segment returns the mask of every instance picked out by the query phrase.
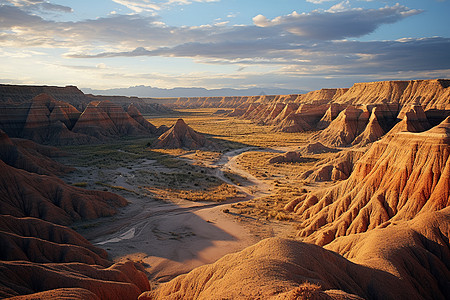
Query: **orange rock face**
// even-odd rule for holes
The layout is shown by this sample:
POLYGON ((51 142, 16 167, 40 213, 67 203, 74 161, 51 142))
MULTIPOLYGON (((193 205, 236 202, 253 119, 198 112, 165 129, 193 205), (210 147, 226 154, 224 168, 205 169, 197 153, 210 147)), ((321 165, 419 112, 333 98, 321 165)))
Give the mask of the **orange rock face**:
POLYGON ((332 121, 328 127, 316 135, 314 138, 326 145, 335 147, 339 147, 346 146, 352 143, 355 139, 362 131, 365 127, 368 121, 368 112, 356 107, 350 106, 344 110, 332 121))
POLYGON ((402 106, 416 104, 423 106, 426 110, 436 108, 442 109, 449 108, 450 88, 450 80, 442 79, 434 80, 422 80, 400 81, 388 81, 364 83, 357 83, 345 93, 334 100, 337 103, 342 103, 354 105, 359 104, 399 103, 402 106))
POLYGON ((160 136, 154 143, 153 148, 162 148, 171 149, 176 148, 199 149, 203 148, 208 149, 212 149, 216 148, 215 144, 207 139, 201 134, 197 132, 188 126, 182 119, 178 119, 176 123, 167 131, 160 136))
POLYGON ((391 134, 399 132, 422 132, 431 128, 431 126, 422 107, 417 105, 413 105, 408 107, 404 107, 400 113, 399 112, 398 118, 402 120, 394 126, 389 132, 391 134))
POLYGON ((328 189, 308 195, 292 202, 288 208, 302 216, 304 228, 298 233, 308 240, 320 245, 324 245, 341 236, 368 231, 387 221, 410 220, 420 213, 440 210, 449 205, 450 199, 450 158, 450 117, 429 131, 418 133, 402 132, 386 136, 381 140, 373 144, 367 153, 358 160, 349 178, 343 182, 328 189))
POLYGON ((287 103, 284 107, 282 111, 274 118, 273 119, 270 123, 271 124, 275 125, 280 123, 284 120, 286 119, 298 109, 299 105, 300 104, 294 103, 287 103))
POLYGON ((312 126, 307 123, 300 115, 296 113, 292 113, 279 123, 275 128, 276 131, 284 132, 293 133, 305 132, 313 130, 312 126))
POLYGON ((357 150, 349 150, 338 153, 334 156, 319 162, 312 169, 307 171, 299 177, 310 182, 334 181, 343 180, 347 179, 353 171, 354 167, 356 163, 363 155, 365 151, 357 150))
POLYGON ((380 121, 383 121, 383 117, 381 111, 380 113, 379 107, 375 107, 372 111, 370 117, 366 126, 364 130, 353 140, 352 144, 355 145, 364 146, 368 144, 378 140, 386 133, 383 128, 380 124, 380 121))

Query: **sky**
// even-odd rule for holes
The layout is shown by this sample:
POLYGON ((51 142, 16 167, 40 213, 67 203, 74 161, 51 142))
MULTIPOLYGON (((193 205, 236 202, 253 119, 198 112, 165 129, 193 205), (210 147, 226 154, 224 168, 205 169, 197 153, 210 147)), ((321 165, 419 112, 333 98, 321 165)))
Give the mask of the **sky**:
POLYGON ((263 87, 308 90, 337 87, 349 87, 356 82, 442 78, 450 78, 450 0, 398 0, 394 1, 358 0, 167 0, 0 0, 0 83, 10 84, 57 85, 75 85, 81 88, 104 89, 143 85, 161 88, 190 87, 201 87, 210 89, 263 87))

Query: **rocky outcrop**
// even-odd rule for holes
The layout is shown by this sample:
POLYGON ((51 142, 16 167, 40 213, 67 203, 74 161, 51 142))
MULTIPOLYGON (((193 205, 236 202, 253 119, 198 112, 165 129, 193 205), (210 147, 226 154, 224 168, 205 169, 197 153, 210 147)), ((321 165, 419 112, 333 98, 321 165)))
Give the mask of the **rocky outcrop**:
POLYGON ((450 104, 448 99, 450 98, 450 80, 446 79, 436 79, 434 80, 387 81, 359 83, 355 83, 351 88, 323 89, 309 92, 305 94, 272 96, 234 97, 230 99, 223 97, 216 99, 212 97, 183 98, 178 99, 174 105, 181 108, 212 107, 225 107, 234 108, 245 103, 288 103, 292 102, 302 104, 313 104, 318 105, 335 103, 347 105, 369 105, 378 104, 395 103, 402 106, 414 104, 423 106, 425 110, 434 109, 450 110, 450 104))
POLYGON ((311 143, 310 143, 305 146, 301 147, 301 148, 299 151, 301 154, 306 155, 324 153, 332 152, 336 152, 340 151, 338 150, 337 149, 324 146, 322 143, 318 142, 313 142, 311 143))
MULTIPOLYGON (((80 92, 83 98, 82 105, 83 113, 79 112, 76 108, 67 102, 57 100, 49 94, 39 94, 19 105, 20 100, 14 98, 0 104, 0 128, 12 137, 24 138, 29 139, 41 144, 64 145, 69 145, 99 143, 115 138, 125 136, 144 136, 160 132, 143 118, 136 105, 132 105, 130 111, 133 117, 123 110, 122 105, 106 100, 87 103, 87 100, 91 101, 96 98, 92 96, 86 96, 80 92)), ((20 94, 20 87, 16 92, 11 92, 14 95, 20 94)), ((143 103, 137 103, 138 107, 146 107, 143 103)), ((164 113, 171 112, 170 108, 166 111, 158 109, 164 113)), ((4 89, 4 86, 0 86, 0 90, 4 89)), ((40 90, 32 88, 31 91, 40 90)), ((127 103, 126 108, 131 104, 127 103)), ((27 86, 22 89, 27 90, 27 86)))
POLYGON ((314 166, 314 167, 300 175, 300 178, 309 182, 315 182, 346 180, 351 174, 357 161, 364 155, 364 151, 358 150, 345 150, 331 157, 321 161, 314 166))
POLYGON ((380 124, 380 120, 383 121, 382 113, 378 107, 373 108, 368 122, 364 130, 353 140, 352 145, 365 146, 368 144, 378 140, 386 133, 383 128, 380 124))
POLYGON ((289 151, 281 155, 276 156, 268 160, 268 163, 272 164, 277 163, 293 163, 302 162, 303 159, 301 154, 298 152, 293 151, 289 151))
POLYGON ((119 134, 113 122, 105 111, 98 106, 99 103, 91 102, 86 108, 83 112, 73 128, 73 132, 80 133, 94 137, 100 141, 119 134))
POLYGON ((143 117, 141 113, 134 104, 130 104, 127 109, 127 112, 130 117, 131 117, 143 127, 147 130, 152 133, 156 133, 157 129, 156 126, 155 126, 149 122, 143 117))
MULTIPOLYGON (((131 105, 132 105, 141 113, 148 115, 153 115, 157 116, 174 113, 175 112, 164 104, 172 103, 171 99, 165 98, 144 98, 121 96, 106 96, 98 95, 86 94, 86 101, 83 102, 83 109, 91 102, 96 102, 109 101, 121 107, 125 110, 131 105)), ((176 98, 172 100, 175 102, 176 98)))
POLYGON ((420 133, 400 132, 388 135, 379 141, 374 143, 366 154, 358 160, 349 178, 339 184, 324 190, 304 195, 291 202, 286 208, 300 215, 303 220, 303 229, 299 233, 307 241, 311 241, 320 245, 328 244, 336 238, 342 236, 369 231, 385 222, 390 221, 410 220, 420 213, 435 211, 442 209, 450 204, 450 117, 439 125, 427 131, 420 133))
POLYGON ((258 123, 263 124, 271 124, 276 119, 278 115, 280 115, 285 108, 287 106, 283 103, 276 103, 272 105, 268 114, 263 116, 260 122, 258 123))
MULTIPOLYGON (((138 300, 161 299, 217 299, 221 298, 236 299, 273 299, 280 294, 296 289, 307 281, 321 286, 325 293, 345 286, 345 292, 355 294, 365 294, 354 280, 349 276, 349 272, 357 272, 358 266, 352 266, 349 262, 330 251, 325 250, 317 246, 290 240, 272 238, 260 242, 237 253, 227 255, 213 264, 197 268, 185 275, 179 276, 171 281, 163 284, 156 290, 142 294, 138 300)), ((347 299, 339 297, 335 299, 347 299)), ((360 299, 356 297, 352 299, 360 299)))
POLYGON ((298 109, 299 105, 298 103, 287 103, 284 107, 282 111, 272 120, 268 123, 274 125, 278 124, 282 122, 286 119, 298 109))
POLYGON ((197 149, 216 149, 217 147, 214 143, 205 138, 202 134, 198 133, 186 124, 183 119, 178 119, 176 123, 158 138, 154 143, 152 147, 155 148, 159 148, 172 149, 176 148, 197 149))
POLYGON ((145 135, 149 133, 146 129, 126 112, 124 110, 122 107, 109 101, 103 101, 98 103, 97 107, 105 112, 113 123, 116 130, 119 136, 138 135, 145 135))
POLYGON ((328 127, 319 133, 314 136, 314 140, 315 139, 326 145, 334 147, 338 147, 347 146, 351 144, 355 139, 364 129, 368 121, 368 116, 369 112, 360 108, 349 106, 339 114, 337 118, 332 121, 328 127))
POLYGON ((302 95, 299 95, 295 101, 296 102, 304 104, 310 104, 319 105, 328 104, 332 102, 335 98, 341 95, 347 91, 349 89, 339 89, 334 88, 330 89, 322 89, 314 91, 312 91, 302 95))
POLYGON ((318 123, 316 128, 321 130, 327 128, 330 124, 338 115, 343 109, 342 105, 332 103, 329 107, 318 123))
POLYGON ((127 204, 125 199, 109 192, 91 191, 73 187, 52 176, 40 175, 16 168, 11 165, 34 171, 54 171, 45 165, 48 153, 59 154, 53 147, 39 145, 27 140, 10 140, 6 134, 0 134, 0 152, 3 158, 9 159, 9 165, 0 160, 0 298, 13 297, 20 299, 45 299, 54 297, 60 299, 67 297, 71 299, 136 299, 140 293, 149 289, 149 283, 144 273, 138 270, 133 263, 115 264, 108 260, 106 252, 94 246, 72 229, 58 224, 69 224, 80 219, 91 219, 115 214, 118 208, 127 204))
POLYGON ((293 113, 292 113, 278 124, 274 129, 276 131, 291 133, 295 133, 311 131, 314 129, 305 121, 303 119, 299 114, 293 113))
POLYGON ((18 85, 10 85, 0 84, 0 102, 6 103, 4 102, 11 101, 17 103, 24 103, 28 102, 35 97, 41 94, 46 94, 55 99, 66 102, 78 107, 84 102, 86 102, 86 97, 83 92, 74 86, 59 87, 55 86, 40 86, 18 85))
POLYGON ((131 107, 131 112, 137 119, 137 120, 132 117, 119 106, 109 101, 104 101, 100 102, 92 102, 88 105, 79 118, 73 128, 72 132, 92 137, 99 141, 107 141, 114 137, 129 136, 144 136, 149 135, 155 132, 155 127, 146 121, 135 108, 131 107))
POLYGON ((20 137, 32 140, 39 143, 48 144, 68 144, 82 142, 84 143, 91 142, 91 138, 87 136, 77 135, 70 131, 70 130, 80 114, 74 107, 67 103, 61 101, 57 101, 47 94, 42 94, 33 98, 31 105, 27 114, 26 120, 20 137))
POLYGON ((394 126, 389 132, 391 134, 399 132, 422 132, 431 128, 431 126, 422 107, 417 105, 413 105, 408 107, 403 108, 401 112, 399 113, 398 117, 401 121, 394 126))
POLYGON ((334 102, 350 105, 365 104, 396 103, 402 106, 409 105, 422 105, 426 110, 431 109, 450 109, 449 105, 450 93, 450 80, 444 79, 437 79, 435 80, 421 80, 399 81, 388 81, 361 83, 356 83, 345 93, 341 96, 334 99, 334 102))

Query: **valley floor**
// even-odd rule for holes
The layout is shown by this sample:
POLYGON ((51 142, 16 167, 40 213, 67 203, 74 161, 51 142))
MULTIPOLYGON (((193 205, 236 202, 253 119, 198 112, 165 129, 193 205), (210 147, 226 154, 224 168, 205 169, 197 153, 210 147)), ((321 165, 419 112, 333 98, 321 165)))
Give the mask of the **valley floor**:
MULTIPOLYGON (((113 145, 85 146, 65 149, 69 154, 65 162, 77 167, 76 171, 63 178, 66 182, 91 189, 109 190, 124 196, 130 203, 117 216, 75 223, 73 227, 95 245, 108 251, 110 257, 116 261, 132 260, 141 262, 153 284, 167 281, 196 267, 213 262, 227 254, 239 251, 265 238, 274 236, 295 238, 295 214, 289 215, 283 209, 288 202, 300 194, 302 189, 317 189, 298 179, 298 175, 327 155, 323 154, 307 158, 302 163, 267 164, 270 158, 288 150, 296 150, 307 143, 309 134, 273 134, 268 127, 253 125, 247 121, 216 116, 209 110, 183 112, 183 118, 195 130, 205 133, 222 145, 223 151, 152 150, 147 146, 153 141, 145 139, 120 141, 113 145)), ((170 126, 176 118, 150 119, 153 124, 170 126)))

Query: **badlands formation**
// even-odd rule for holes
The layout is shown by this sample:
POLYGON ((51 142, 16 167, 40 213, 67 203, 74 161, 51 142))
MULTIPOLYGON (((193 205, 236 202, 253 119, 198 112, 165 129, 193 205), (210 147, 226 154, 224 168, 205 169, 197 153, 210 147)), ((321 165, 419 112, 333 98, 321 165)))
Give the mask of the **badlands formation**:
MULTIPOLYGON (((240 120, 249 126, 263 127, 276 136, 307 136, 306 142, 285 147, 258 148, 258 155, 269 155, 259 164, 281 172, 307 164, 307 169, 292 176, 302 184, 288 199, 281 199, 283 214, 277 212, 275 225, 290 224, 295 230, 295 236, 279 237, 272 226, 271 237, 223 256, 214 262, 205 264, 150 285, 147 276, 175 266, 161 259, 170 255, 160 248, 161 257, 151 261, 157 270, 144 261, 129 259, 112 261, 107 252, 93 244, 69 226, 86 222, 110 216, 111 224, 81 231, 89 234, 96 231, 109 234, 115 220, 128 224, 133 221, 121 217, 138 197, 127 199, 109 191, 87 189, 69 184, 61 179, 75 169, 60 162, 67 154, 54 146, 107 145, 117 140, 142 139, 146 141, 139 151, 160 155, 160 161, 181 169, 187 165, 188 174, 209 183, 188 192, 207 193, 213 177, 230 186, 219 191, 230 191, 231 187, 246 195, 235 202, 207 203, 208 208, 224 208, 203 224, 192 215, 185 219, 190 225, 201 224, 200 236, 209 234, 213 227, 220 235, 220 221, 241 218, 250 225, 260 220, 253 216, 245 217, 236 207, 268 206, 282 189, 262 183, 260 178, 270 177, 261 170, 243 171, 242 159, 254 146, 250 143, 225 143, 219 139, 226 133, 214 135, 214 142, 178 119, 172 127, 155 127, 140 113, 150 100, 131 105, 95 96, 86 96, 74 87, 62 88, 1 86, 0 153, 0 245, 0 297, 20 299, 68 298, 77 299, 447 299, 450 294, 450 79, 358 83, 348 89, 324 89, 301 95, 189 98, 167 99, 163 102, 173 108, 220 109, 222 121, 240 120), (203 169, 198 170, 202 155, 218 158, 203 169)), ((173 231, 167 240, 161 228, 177 220, 183 223, 182 212, 201 210, 201 204, 180 204, 180 208, 162 211, 159 203, 152 213, 157 217, 167 214, 151 231, 145 231, 150 214, 136 220, 139 234, 154 234, 157 238, 144 247, 152 248, 171 240, 180 248, 185 238, 189 241, 202 238, 186 231, 183 236, 173 231)), ((141 186, 149 183, 140 177, 154 169, 156 176, 168 176, 166 168, 150 169, 154 161, 146 160, 139 172, 128 172, 126 167, 118 168, 141 186)), ((164 189, 166 196, 183 185, 180 174, 162 178, 176 187, 164 189)), ((126 234, 117 240, 131 253, 136 246, 126 234)), ((276 185, 283 177, 277 173, 276 185)))
POLYGON ((205 138, 205 136, 197 132, 190 127, 185 123, 183 119, 178 119, 174 125, 172 126, 155 141, 153 146, 154 148, 173 149, 183 148, 190 149, 200 149, 204 148, 212 150, 218 147, 214 143, 205 138))

